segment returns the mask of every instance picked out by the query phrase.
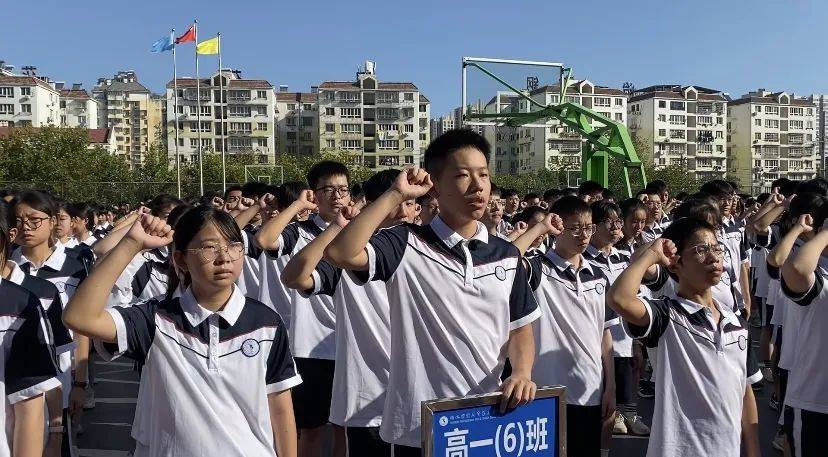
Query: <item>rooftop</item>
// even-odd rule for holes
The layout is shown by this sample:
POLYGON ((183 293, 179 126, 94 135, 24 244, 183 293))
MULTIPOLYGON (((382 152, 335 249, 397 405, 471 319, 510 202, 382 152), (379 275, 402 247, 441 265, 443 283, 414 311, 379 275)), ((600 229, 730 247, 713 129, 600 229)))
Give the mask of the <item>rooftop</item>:
POLYGON ((296 92, 276 92, 276 101, 288 102, 292 101, 299 102, 316 102, 318 99, 318 93, 296 92))
POLYGON ((0 85, 11 86, 22 86, 26 87, 31 86, 38 86, 55 91, 55 89, 50 84, 34 76, 16 76, 0 74, 0 85))
MULTIPOLYGON (((419 90, 416 85, 410 82, 378 82, 376 90, 404 90, 417 91, 419 90)), ((321 89, 360 89, 359 81, 325 81, 318 87, 321 89)))

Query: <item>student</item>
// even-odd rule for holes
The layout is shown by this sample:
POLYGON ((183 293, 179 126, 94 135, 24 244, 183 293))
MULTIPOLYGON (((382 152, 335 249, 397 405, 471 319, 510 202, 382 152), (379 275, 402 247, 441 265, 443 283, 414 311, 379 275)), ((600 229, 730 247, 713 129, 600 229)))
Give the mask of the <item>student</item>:
POLYGON ((792 415, 793 422, 790 439, 792 455, 796 457, 814 457, 826 454, 822 434, 828 424, 828 379, 824 365, 824 349, 828 340, 825 330, 828 319, 828 290, 826 286, 828 267, 828 231, 824 222, 827 208, 824 204, 813 217, 804 217, 796 227, 801 233, 812 232, 819 226, 819 231, 786 260, 781 270, 781 285, 785 295, 793 301, 798 317, 793 364, 789 374, 785 404, 793 408, 792 415))
POLYGON ((645 189, 642 194, 643 201, 647 208, 647 216, 645 229, 642 233, 642 239, 644 243, 648 243, 661 236, 664 229, 661 224, 664 215, 663 208, 663 203, 658 192, 645 189))
MULTIPOLYGON (((283 271, 282 278, 286 285, 313 294, 332 295, 336 309, 336 362, 330 419, 332 423, 346 427, 348 455, 391 456, 391 447, 379 438, 379 427, 381 423, 390 366, 389 351, 391 337, 389 325, 389 303, 384 281, 365 281, 363 276, 335 268, 322 259, 326 247, 348 222, 346 215, 341 212, 336 221, 291 259, 283 271)), ((389 169, 377 173, 364 183, 366 201, 370 204, 389 189, 399 174, 398 170, 389 169)), ((392 227, 402 223, 412 223, 416 215, 415 200, 410 199, 401 203, 383 222, 380 229, 392 227)), ((356 210, 348 210, 348 216, 356 214, 356 210)))
POLYGON ((79 243, 84 244, 91 246, 100 239, 95 237, 92 231, 94 228, 94 218, 91 207, 84 203, 73 203, 67 207, 67 212, 71 217, 73 236, 79 243))
POLYGON ((65 247, 70 249, 76 247, 80 242, 73 236, 74 234, 72 227, 72 219, 67 210, 69 205, 63 201, 58 201, 56 204, 57 214, 54 235, 56 239, 56 243, 59 243, 65 247))
POLYGON ((634 198, 630 198, 620 203, 621 215, 624 223, 622 228, 623 238, 616 243, 616 248, 630 257, 632 256, 638 246, 643 243, 641 236, 643 231, 646 226, 647 216, 647 207, 638 199, 634 198))
POLYGON ((504 201, 504 220, 509 223, 511 223, 511 219, 519 212, 521 199, 516 189, 503 189, 502 192, 501 197, 504 201))
POLYGON ((482 136, 470 130, 452 130, 433 140, 425 152, 425 169, 408 169, 399 175, 392 188, 377 199, 348 224, 326 250, 326 255, 333 264, 350 271, 367 272, 368 278, 386 282, 390 309, 391 343, 391 369, 380 434, 384 441, 393 444, 396 457, 420 455, 420 414, 422 401, 502 390, 501 410, 533 400, 536 389, 531 374, 535 351, 530 323, 539 317, 540 312, 528 286, 526 272, 517 249, 508 242, 492 236, 478 220, 487 207, 490 187, 488 164, 490 146, 482 136), (402 202, 428 193, 437 195, 442 213, 428 225, 418 226, 404 224, 377 232, 382 223, 402 202), (500 379, 506 356, 511 360, 512 374, 501 386, 500 379))
POLYGON ((58 379, 52 343, 44 329, 48 327, 39 298, 14 281, 9 280, 5 273, 8 268, 7 259, 11 249, 12 239, 8 218, 5 214, 0 220, 0 262, 3 266, 4 275, 0 279, 0 296, 4 297, 0 305, 0 312, 3 316, 0 327, 3 337, 0 341, 0 362, 4 368, 0 380, 0 391, 4 405, 0 414, 0 456, 16 456, 39 457, 44 454, 44 443, 48 442, 49 456, 59 456, 64 432, 61 400, 57 398, 57 415, 50 406, 48 418, 44 414, 46 403, 44 399, 55 389, 60 392, 61 383, 58 379), (48 435, 44 436, 44 430, 48 430, 48 435), (48 420, 48 428, 44 427, 48 420))
MULTIPOLYGON (((300 455, 311 457, 321 454, 324 427, 329 421, 336 353, 335 332, 335 312, 332 298, 324 294, 305 298, 297 291, 289 291, 291 323, 292 351, 296 360, 297 367, 305 382, 293 392, 298 427, 300 431, 300 455)), ((350 199, 349 172, 346 166, 336 161, 322 161, 313 166, 308 172, 307 181, 311 190, 303 192, 296 201, 262 227, 256 235, 259 245, 267 252, 271 262, 286 261, 326 229, 342 209, 348 207, 350 199), (307 221, 293 222, 297 215, 308 210, 318 210, 307 221)), ((334 425, 334 455, 344 454, 344 429, 334 425)))
POLYGON ((481 222, 485 225, 490 235, 500 237, 506 239, 508 234, 511 230, 509 230, 510 224, 506 223, 503 219, 504 204, 501 198, 501 190, 492 184, 491 196, 486 210, 481 218, 481 222))
POLYGON ((717 239, 715 228, 703 221, 690 218, 676 219, 658 239, 641 252, 610 288, 606 303, 621 315, 633 337, 642 339, 647 346, 657 345, 655 368, 657 372, 656 397, 653 421, 647 457, 676 456, 740 456, 741 431, 745 432, 746 456, 759 456, 758 441, 755 427, 742 427, 743 403, 747 390, 746 359, 748 340, 747 321, 713 298, 711 287, 721 280, 725 248, 717 239), (676 293, 656 299, 640 296, 639 290, 647 270, 655 264, 668 269, 679 279, 676 293))
POLYGON ((521 202, 520 206, 521 210, 526 208, 535 206, 539 206, 541 202, 541 197, 539 194, 532 192, 528 192, 524 197, 521 202))
POLYGON ((581 183, 578 188, 578 197, 585 201, 588 205, 589 204, 596 201, 600 201, 603 197, 604 187, 595 181, 588 180, 581 183))
MULTIPOLYGON (((52 237, 57 213, 51 196, 41 191, 25 191, 18 195, 14 205, 17 234, 16 241, 20 248, 11 254, 10 259, 21 267, 24 273, 47 280, 56 286, 63 304, 67 303, 79 284, 87 277, 87 270, 83 262, 75 256, 67 255, 66 250, 63 246, 55 245, 52 237)), ((90 347, 88 338, 82 335, 73 335, 76 345, 71 363, 69 352, 62 354, 61 368, 66 368, 58 376, 62 384, 63 404, 70 414, 77 416, 81 412, 88 383, 88 359, 90 347)), ((72 433, 71 425, 67 428, 72 433)))
POLYGON ((544 192, 543 196, 543 200, 546 204, 546 207, 549 208, 562 196, 560 189, 549 189, 544 192))
POLYGON ((224 193, 223 200, 225 204, 235 205, 240 201, 243 195, 242 186, 234 185, 227 188, 224 193))
MULTIPOLYGON (((610 327, 618 324, 618 316, 605 306, 605 294, 608 288, 608 280, 600 268, 587 261, 584 255, 595 229, 589 205, 581 197, 561 197, 550 210, 562 219, 562 230, 556 235, 554 247, 544 254, 528 258, 529 270, 529 281, 542 315, 532 326, 538 355, 531 378, 542 385, 566 385, 568 455, 578 457, 592 457, 609 453, 607 448, 602 449, 601 429, 603 421, 611 420, 615 413, 615 384, 610 327)), ((521 237, 535 239, 539 232, 549 229, 543 224, 537 224, 521 237)))
MULTIPOLYGON (((513 218, 513 223, 517 230, 512 231, 517 233, 512 233, 508 238, 516 239, 517 237, 512 238, 513 235, 521 235, 539 224, 543 224, 548 214, 546 210, 539 206, 532 206, 525 208, 513 218)), ((549 246, 553 244, 554 239, 550 239, 549 234, 545 231, 531 241, 527 249, 521 249, 524 254, 528 256, 540 254, 544 254, 549 246)))
POLYGON ((421 208, 420 220, 422 225, 428 225, 439 214, 440 210, 438 200, 432 195, 426 194, 417 198, 417 202, 421 208))
POLYGON ((207 206, 198 206, 185 213, 178 221, 176 233, 160 218, 143 214, 119 243, 98 265, 67 306, 63 319, 69 327, 96 340, 99 352, 109 358, 124 355, 143 364, 138 405, 141 423, 135 423, 132 432, 136 445, 135 456, 176 455, 296 456, 296 436, 289 389, 301 382, 292 361, 286 329, 277 314, 257 301, 241 296, 234 284, 241 272, 243 249, 240 231, 230 216, 207 206), (130 307, 105 309, 108 291, 131 260, 142 251, 166 247, 171 241, 176 266, 183 275, 184 294, 179 298, 166 299, 158 298, 130 307))
POLYGON ((658 222, 664 229, 670 222, 672 209, 676 207, 678 203, 675 199, 671 200, 669 190, 667 184, 662 180, 655 180, 648 183, 646 187, 648 195, 657 194, 659 195, 659 199, 663 204, 662 217, 658 222))
MULTIPOLYGON (((649 428, 638 414, 637 407, 638 378, 636 374, 632 339, 623 326, 615 325, 609 328, 611 334, 614 366, 616 404, 618 408, 618 414, 602 436, 603 447, 608 450, 611 433, 645 436, 649 434, 649 428)), ((623 236, 623 225, 622 212, 619 206, 604 199, 591 204, 592 219, 596 229, 583 255, 588 262, 602 271, 611 285, 624 269, 628 267, 631 258, 629 254, 618 250, 615 246, 623 236)))

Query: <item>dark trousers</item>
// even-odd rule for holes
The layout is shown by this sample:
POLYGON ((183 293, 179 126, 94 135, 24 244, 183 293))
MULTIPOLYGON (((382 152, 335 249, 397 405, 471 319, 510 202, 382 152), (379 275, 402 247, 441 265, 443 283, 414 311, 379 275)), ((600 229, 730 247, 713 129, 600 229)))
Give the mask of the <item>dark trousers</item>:
POLYGON ((403 446, 397 445, 393 445, 393 457, 422 457, 422 452, 420 448, 403 446))
POLYGON ((600 457, 602 422, 601 405, 589 406, 570 405, 566 405, 567 415, 566 419, 567 423, 567 457, 600 457))
POLYGON ((349 456, 366 456, 391 457, 391 445, 383 441, 379 435, 379 427, 346 427, 347 448, 349 456))
POLYGON ((616 393, 616 401, 617 405, 628 405, 634 408, 637 404, 637 398, 638 380, 634 378, 634 359, 631 357, 614 357, 616 393))

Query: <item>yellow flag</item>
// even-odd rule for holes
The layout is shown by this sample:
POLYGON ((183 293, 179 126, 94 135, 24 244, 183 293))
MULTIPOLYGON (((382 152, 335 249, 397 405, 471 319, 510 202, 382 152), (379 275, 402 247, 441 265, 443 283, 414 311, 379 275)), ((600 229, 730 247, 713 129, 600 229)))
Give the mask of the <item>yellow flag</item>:
POLYGON ((215 37, 210 39, 203 41, 197 44, 196 49, 196 54, 209 55, 214 55, 219 53, 219 38, 215 37))

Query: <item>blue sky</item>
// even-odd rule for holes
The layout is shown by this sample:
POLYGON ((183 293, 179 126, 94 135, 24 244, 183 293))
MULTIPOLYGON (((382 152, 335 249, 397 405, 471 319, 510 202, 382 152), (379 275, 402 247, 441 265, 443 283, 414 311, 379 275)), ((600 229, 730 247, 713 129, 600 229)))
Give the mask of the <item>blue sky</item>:
MULTIPOLYGON (((0 28, 0 58, 17 66, 36 65, 40 73, 68 83, 81 82, 89 89, 99 77, 113 75, 118 69, 133 69, 148 88, 159 93, 172 75, 170 56, 149 54, 150 44, 174 27, 179 34, 197 16, 200 39, 222 32, 224 65, 242 69, 244 77, 268 79, 273 85, 286 84, 293 90, 305 90, 321 81, 351 79, 362 60, 375 59, 380 81, 412 81, 431 99, 433 115, 443 114, 459 104, 460 58, 465 55, 564 62, 575 69, 575 77, 586 77, 598 84, 618 87, 627 80, 639 87, 661 83, 698 84, 738 95, 756 87, 805 93, 828 92, 828 32, 828 2, 818 0, 618 1, 440 1, 258 1, 237 0, 233 2, 153 0, 135 2, 89 1, 71 2, 10 0, 3 5, 4 27, 0 28)), ((192 46, 179 48, 179 75, 194 75, 192 46)), ((209 58, 203 59, 203 70, 214 70, 217 64, 209 58)))

